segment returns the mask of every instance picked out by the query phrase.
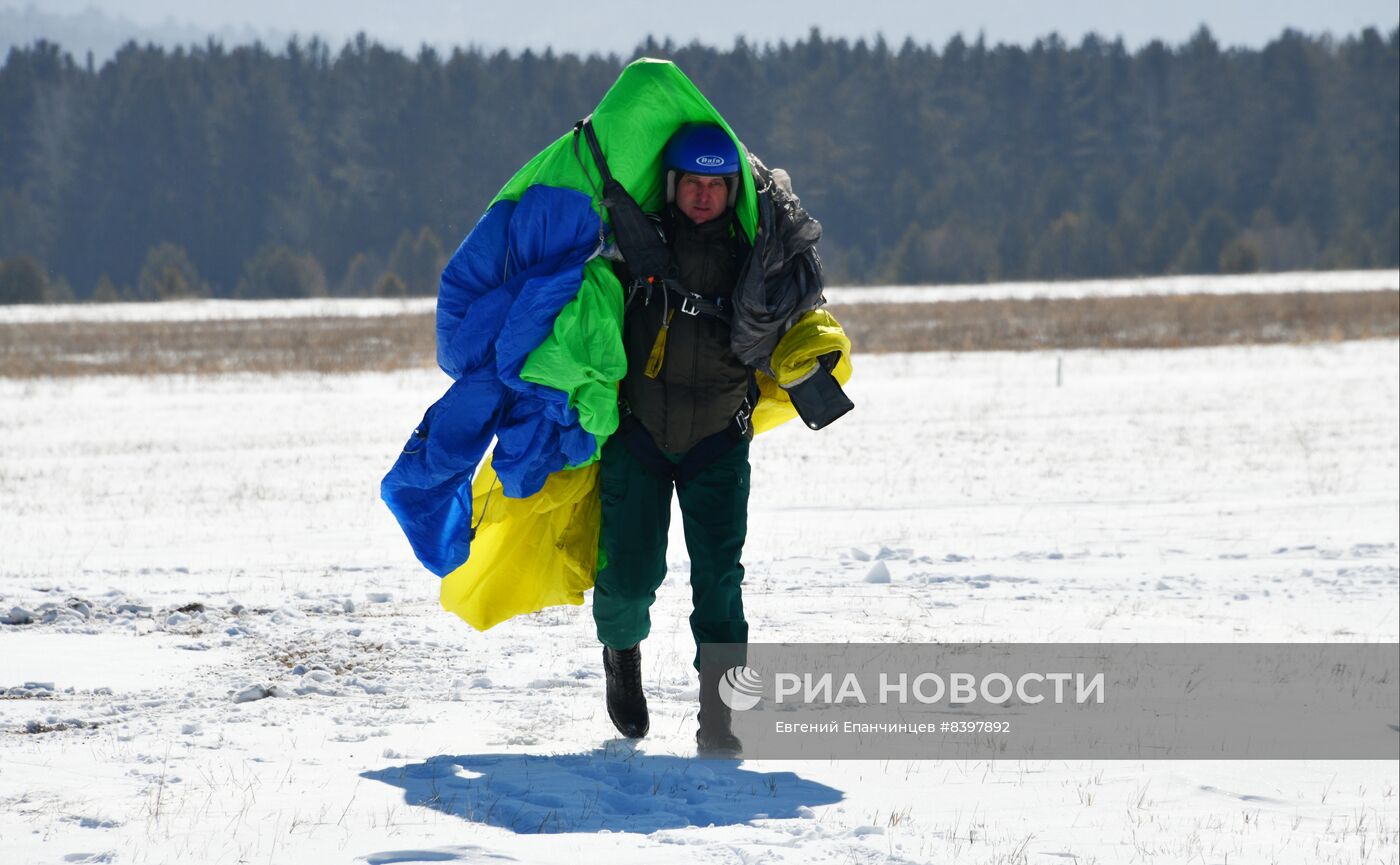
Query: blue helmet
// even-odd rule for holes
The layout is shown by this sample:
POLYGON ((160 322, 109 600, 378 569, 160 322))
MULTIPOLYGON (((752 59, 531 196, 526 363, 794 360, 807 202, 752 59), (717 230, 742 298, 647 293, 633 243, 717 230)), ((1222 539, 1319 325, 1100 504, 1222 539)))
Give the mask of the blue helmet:
POLYGON ((681 127, 668 142, 663 153, 663 163, 666 173, 667 201, 674 202, 677 179, 682 174, 728 177, 729 205, 733 207, 739 187, 738 178, 742 163, 739 151, 728 134, 718 125, 707 123, 690 123, 681 127))

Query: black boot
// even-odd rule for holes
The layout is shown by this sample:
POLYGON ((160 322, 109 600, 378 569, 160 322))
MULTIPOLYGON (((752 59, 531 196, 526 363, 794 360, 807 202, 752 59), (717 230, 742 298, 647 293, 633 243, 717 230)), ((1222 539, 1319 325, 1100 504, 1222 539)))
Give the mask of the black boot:
POLYGON ((649 727, 648 709, 642 687, 640 650, 639 645, 617 651, 607 647, 603 648, 603 662, 606 678, 606 702, 609 716, 617 730, 626 738, 642 738, 647 734, 649 727))
POLYGON ((718 676, 706 675, 701 678, 700 696, 699 725, 696 735, 698 756, 709 758, 737 758, 742 750, 742 743, 731 730, 731 709, 718 697, 718 676))

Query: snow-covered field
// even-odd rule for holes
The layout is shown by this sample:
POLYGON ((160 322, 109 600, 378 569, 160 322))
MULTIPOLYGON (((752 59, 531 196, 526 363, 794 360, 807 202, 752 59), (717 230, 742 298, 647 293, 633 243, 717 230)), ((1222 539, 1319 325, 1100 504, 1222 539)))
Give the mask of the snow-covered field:
MULTIPOLYGON (((377 493, 377 481, 445 378, 425 371, 386 375, 0 380, 0 621, 0 655, 0 862, 363 863, 452 862, 594 863, 1396 863, 1400 853, 1396 762, 959 761, 695 762, 685 550, 678 536, 644 653, 654 732, 636 750, 612 738, 588 607, 551 610, 478 634, 436 607, 436 579, 419 569, 377 493)), ((792 424, 756 441, 746 603, 755 641, 1395 641, 1400 634, 1400 346, 1394 341, 1177 351, 887 355, 856 358, 855 412, 819 434, 792 424), (866 581, 876 559, 890 571, 889 582, 866 581)))
MULTIPOLYGON (((1070 299, 1092 297, 1131 297, 1200 294, 1325 293, 1361 291, 1400 291, 1400 270, 1367 270, 1270 273, 1229 276, 1192 275, 1055 282, 1035 281, 965 285, 936 285, 828 288, 825 293, 830 304, 875 303, 926 303, 977 300, 1070 299)), ((0 306, 0 323, 139 321, 187 321, 338 316, 367 317, 433 313, 435 297, 398 299, 328 298, 253 301, 220 299, 138 303, 26 305, 0 306)))

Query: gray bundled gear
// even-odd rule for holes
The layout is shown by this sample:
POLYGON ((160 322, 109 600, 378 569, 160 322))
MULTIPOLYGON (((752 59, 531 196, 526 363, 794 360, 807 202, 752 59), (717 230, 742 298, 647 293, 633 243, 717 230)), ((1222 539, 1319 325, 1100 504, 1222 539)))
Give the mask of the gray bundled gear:
POLYGON ((784 333, 805 313, 824 304, 822 268, 815 248, 822 235, 821 224, 803 209, 783 169, 770 170, 751 152, 749 156, 757 191, 758 227, 754 239, 754 248, 734 290, 731 348, 742 363, 771 374, 770 357, 784 333))

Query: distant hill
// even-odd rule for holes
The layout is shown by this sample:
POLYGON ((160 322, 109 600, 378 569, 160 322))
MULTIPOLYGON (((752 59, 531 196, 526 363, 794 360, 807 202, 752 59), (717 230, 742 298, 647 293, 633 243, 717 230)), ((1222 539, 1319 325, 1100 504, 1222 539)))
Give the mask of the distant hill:
POLYGON ((121 17, 113 17, 95 8, 73 14, 56 14, 42 11, 31 5, 22 9, 9 7, 0 8, 0 60, 14 47, 24 47, 41 40, 59 44, 80 63, 92 52, 94 63, 100 64, 111 58, 119 47, 128 41, 172 47, 180 45, 202 44, 212 37, 226 45, 250 44, 256 41, 275 46, 285 43, 290 35, 277 31, 267 31, 244 27, 212 31, 172 20, 158 26, 145 26, 121 17))

